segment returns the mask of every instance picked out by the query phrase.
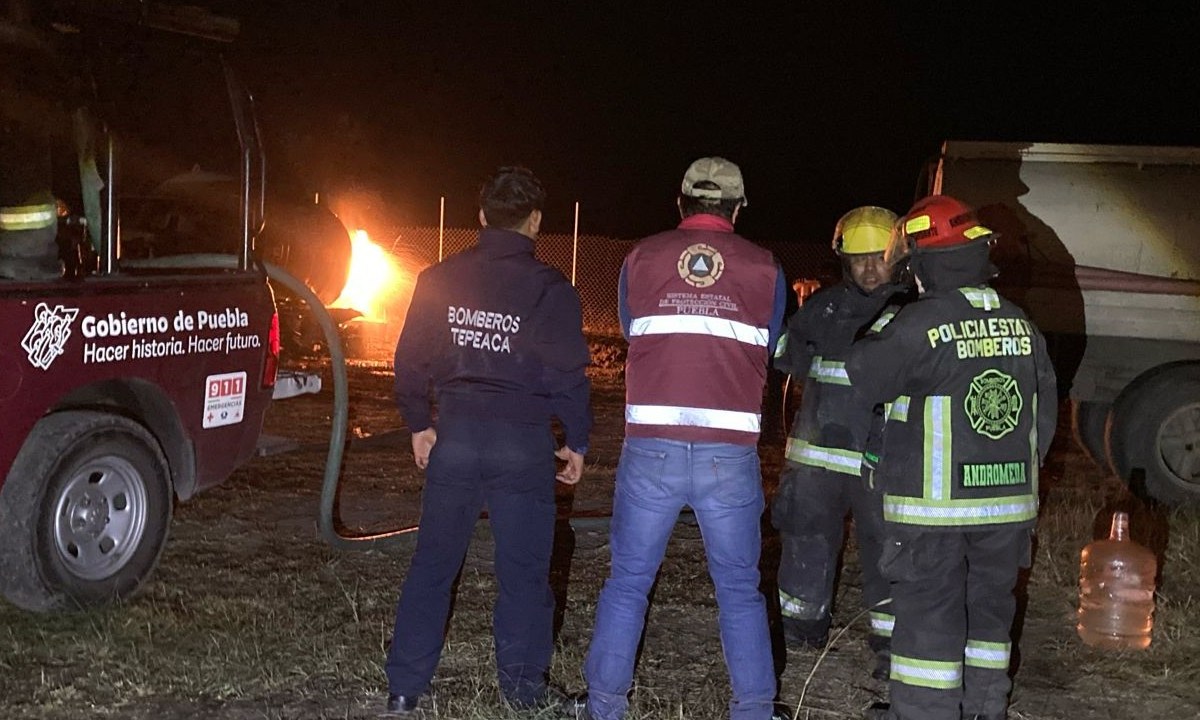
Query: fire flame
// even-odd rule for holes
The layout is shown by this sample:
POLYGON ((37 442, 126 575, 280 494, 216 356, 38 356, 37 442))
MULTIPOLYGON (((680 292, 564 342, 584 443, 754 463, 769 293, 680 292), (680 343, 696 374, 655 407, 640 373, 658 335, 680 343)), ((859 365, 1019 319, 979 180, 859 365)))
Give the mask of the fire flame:
POLYGON ((388 320, 388 307, 390 299, 396 292, 403 279, 403 273, 393 257, 381 247, 373 242, 365 230, 357 229, 351 235, 351 263, 346 284, 341 294, 329 307, 348 308, 360 311, 366 320, 384 322, 388 320))

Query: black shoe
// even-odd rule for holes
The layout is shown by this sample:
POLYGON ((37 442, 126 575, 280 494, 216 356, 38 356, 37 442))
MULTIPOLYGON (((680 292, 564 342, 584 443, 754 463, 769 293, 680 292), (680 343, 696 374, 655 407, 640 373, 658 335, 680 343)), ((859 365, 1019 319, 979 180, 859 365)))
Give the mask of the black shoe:
POLYGON ((776 703, 773 708, 770 720, 793 720, 795 714, 794 709, 784 704, 776 703))
POLYGON ((876 680, 883 681, 889 680, 890 676, 890 651, 884 650, 875 653, 875 663, 871 673, 871 677, 876 680))
POLYGON ((389 715, 404 716, 412 715, 416 713, 418 706, 419 696, 408 696, 393 694, 389 694, 387 698, 386 711, 389 715))
POLYGON ((890 706, 888 703, 876 702, 863 711, 863 720, 887 720, 891 717, 890 712, 890 706))

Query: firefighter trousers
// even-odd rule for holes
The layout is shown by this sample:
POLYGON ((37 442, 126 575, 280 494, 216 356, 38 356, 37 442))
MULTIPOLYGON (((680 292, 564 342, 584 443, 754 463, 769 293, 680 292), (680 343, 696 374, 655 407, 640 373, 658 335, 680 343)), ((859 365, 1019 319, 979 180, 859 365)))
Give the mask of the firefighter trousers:
POLYGON ((858 476, 788 462, 782 475, 779 492, 772 508, 772 522, 781 535, 781 556, 777 579, 781 612, 786 635, 791 639, 818 646, 824 642, 832 620, 832 603, 836 574, 846 532, 845 519, 848 512, 852 514, 861 567, 863 605, 869 612, 871 628, 870 645, 877 652, 886 650, 892 630, 892 610, 884 602, 890 595, 888 583, 879 571, 878 562, 883 540, 882 496, 866 489, 858 476))
POLYGON ((1011 682, 1008 672, 1011 650, 1011 633, 1016 607, 1015 589, 1020 569, 1030 565, 1031 533, 1025 525, 1001 526, 985 530, 925 530, 914 526, 889 523, 880 567, 891 582, 895 627, 891 645, 890 716, 893 720, 959 720, 965 716, 1005 717, 1011 682))
POLYGON ((546 691, 545 677, 553 649, 553 617, 555 602, 548 579, 555 523, 554 440, 548 425, 520 425, 507 420, 442 417, 437 426, 438 437, 427 468, 417 545, 398 600, 393 636, 385 668, 391 693, 415 698, 429 689, 442 649, 451 602, 451 589, 461 568, 482 507, 487 509, 495 546, 495 572, 498 588, 493 614, 493 630, 499 686, 504 697, 511 702, 529 704, 538 701, 546 691))

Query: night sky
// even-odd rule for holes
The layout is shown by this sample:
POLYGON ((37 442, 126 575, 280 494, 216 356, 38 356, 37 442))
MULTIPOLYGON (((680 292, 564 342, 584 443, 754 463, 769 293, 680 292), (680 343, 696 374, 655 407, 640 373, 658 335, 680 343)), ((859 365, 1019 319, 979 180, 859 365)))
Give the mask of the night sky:
POLYGON ((882 204, 901 212, 911 203, 919 168, 945 138, 1146 144, 1200 145, 1200 10, 1174 15, 1151 4, 1089 5, 1086 16, 1052 9, 1014 10, 1015 3, 796 2, 789 8, 754 10, 756 4, 525 2, 495 3, 264 0, 209 4, 241 18, 243 31, 231 54, 260 100, 275 179, 300 189, 336 194, 352 187, 376 194, 376 211, 394 225, 435 225, 440 195, 447 196, 447 224, 471 225, 478 183, 499 164, 524 163, 541 175, 551 197, 544 230, 570 233, 574 200, 581 201, 581 232, 638 238, 675 222, 673 202, 684 168, 695 157, 718 153, 742 165, 749 203, 738 228, 751 238, 825 242, 839 214, 859 204, 882 204))

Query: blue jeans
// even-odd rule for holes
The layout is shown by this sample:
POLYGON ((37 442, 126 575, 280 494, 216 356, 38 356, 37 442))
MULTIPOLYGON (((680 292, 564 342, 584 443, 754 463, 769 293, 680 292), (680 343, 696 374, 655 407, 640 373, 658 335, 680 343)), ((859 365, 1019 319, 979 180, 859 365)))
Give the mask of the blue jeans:
POLYGON ((759 591, 760 519, 764 506, 758 454, 753 446, 627 437, 618 467, 610 539, 612 571, 600 594, 593 636, 584 670, 588 686, 588 709, 595 720, 617 720, 625 713, 650 593, 680 510, 687 504, 693 509, 702 533, 707 559, 719 607, 720 636, 733 693, 730 708, 731 720, 767 720, 772 712, 776 683, 764 598, 759 591))

